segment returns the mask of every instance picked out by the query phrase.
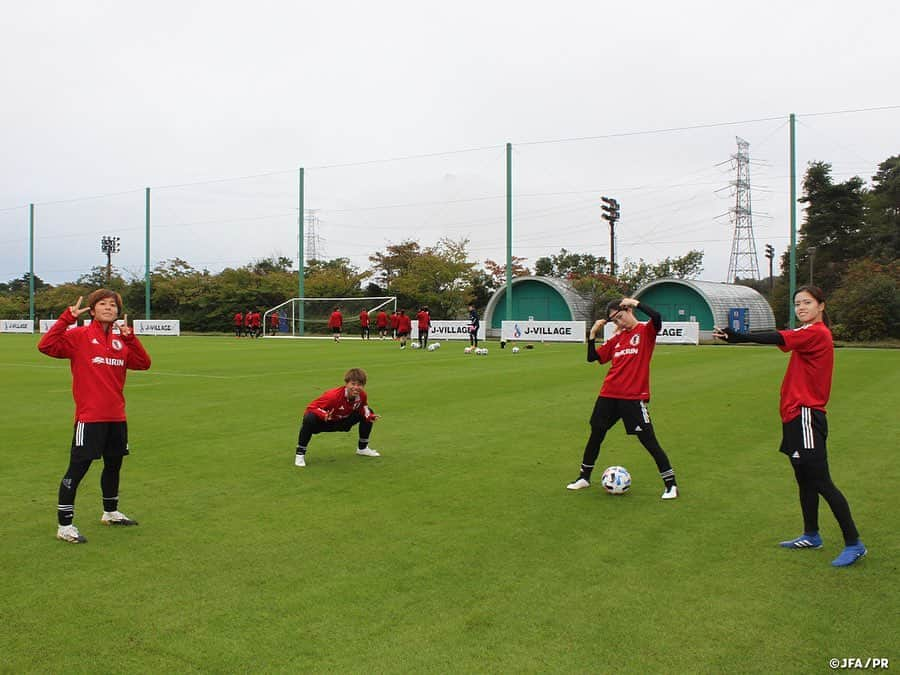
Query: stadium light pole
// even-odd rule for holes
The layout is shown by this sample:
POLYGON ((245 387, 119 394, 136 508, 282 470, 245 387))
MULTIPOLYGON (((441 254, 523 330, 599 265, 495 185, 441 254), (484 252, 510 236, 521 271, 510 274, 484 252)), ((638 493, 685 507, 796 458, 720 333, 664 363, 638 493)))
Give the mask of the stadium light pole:
POLYGON ((507 241, 506 262, 506 321, 513 321, 512 306, 512 148, 511 143, 506 143, 506 237, 507 241))
POLYGON ((34 203, 29 204, 29 317, 33 323, 35 316, 35 304, 34 295, 35 291, 34 276, 34 203))
POLYGON ((796 230, 797 222, 796 205, 797 201, 796 186, 796 150, 795 146, 796 134, 796 115, 792 112, 789 119, 790 125, 790 238, 789 265, 789 290, 788 305, 789 325, 791 329, 795 328, 795 314, 793 310, 793 299, 796 287, 796 230))
POLYGON ((144 317, 147 321, 151 319, 151 284, 150 261, 150 187, 146 187, 145 190, 145 313, 144 317))
POLYGON ((298 308, 299 315, 296 322, 299 334, 303 336, 304 328, 304 292, 305 262, 304 241, 304 225, 305 217, 304 194, 305 170, 300 166, 298 180, 298 199, 299 205, 298 228, 298 297, 301 298, 298 308))
POLYGON ((610 275, 616 277, 615 262, 615 226, 620 217, 620 207, 618 201, 614 198, 603 196, 601 198, 603 211, 602 218, 608 221, 610 230, 610 275))
POLYGON ((120 250, 120 238, 116 236, 103 236, 101 239, 101 251, 106 254, 107 258, 106 273, 106 285, 109 286, 111 278, 111 257, 113 253, 118 253, 120 250))
POLYGON ((770 244, 765 244, 765 256, 768 260, 769 270, 769 276, 770 296, 774 289, 773 261, 774 259, 774 247, 770 244))

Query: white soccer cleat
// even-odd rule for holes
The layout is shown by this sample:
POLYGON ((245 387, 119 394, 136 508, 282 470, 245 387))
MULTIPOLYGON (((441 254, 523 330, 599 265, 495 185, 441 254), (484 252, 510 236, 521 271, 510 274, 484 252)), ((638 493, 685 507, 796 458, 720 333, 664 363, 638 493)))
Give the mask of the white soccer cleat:
POLYGON ((305 454, 295 454, 295 467, 306 467, 305 454))
POLYGON ((124 514, 118 511, 111 512, 104 512, 101 518, 101 523, 105 525, 128 526, 134 526, 138 525, 138 522, 129 518, 124 514))
POLYGON ((74 525, 70 524, 65 526, 58 526, 57 539, 71 543, 86 543, 87 539, 83 537, 74 525))
POLYGON ((356 450, 356 454, 361 456, 374 457, 380 457, 380 453, 376 450, 369 447, 364 448, 356 450))
POLYGON ((663 494, 661 495, 661 499, 666 500, 676 499, 678 496, 678 490, 676 485, 673 485, 665 490, 663 494))
POLYGON ((566 488, 569 490, 579 490, 584 489, 590 487, 590 482, 583 478, 580 478, 575 481, 567 485, 566 488))

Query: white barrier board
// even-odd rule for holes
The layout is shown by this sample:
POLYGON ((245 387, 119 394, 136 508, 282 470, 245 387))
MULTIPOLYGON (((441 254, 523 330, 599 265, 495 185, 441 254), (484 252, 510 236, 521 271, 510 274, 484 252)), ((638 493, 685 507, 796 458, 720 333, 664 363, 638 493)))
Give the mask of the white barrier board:
POLYGON ((139 320, 137 319, 133 321, 133 330, 136 335, 155 335, 180 336, 180 320, 165 319, 155 320, 139 320))
MULTIPOLYGON (((699 344, 700 331, 698 322, 671 322, 663 321, 661 330, 657 337, 656 344, 691 344, 695 345, 699 344)), ((608 340, 616 330, 615 323, 607 323, 604 327, 604 340, 608 340)))
MULTIPOLYGON (((469 340, 469 322, 464 320, 435 320, 431 322, 429 333, 429 339, 438 340, 469 340)), ((411 333, 411 339, 418 339, 418 325, 414 318, 411 333)), ((485 340, 485 327, 481 323, 478 330, 477 336, 479 340, 485 340)))
POLYGON ((34 322, 31 320, 0 320, 0 332, 11 333, 34 333, 34 322))
POLYGON ((526 321, 501 321, 501 339, 505 341, 558 342, 586 342, 586 321, 526 321))

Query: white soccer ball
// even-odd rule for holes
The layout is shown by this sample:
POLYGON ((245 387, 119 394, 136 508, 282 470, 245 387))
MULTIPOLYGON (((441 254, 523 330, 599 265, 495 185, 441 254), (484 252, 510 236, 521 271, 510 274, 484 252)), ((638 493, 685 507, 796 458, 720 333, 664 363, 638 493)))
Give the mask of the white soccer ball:
POLYGON ((511 351, 515 354, 518 353, 519 353, 520 349, 519 347, 513 347, 511 351))
POLYGON ((441 343, 439 342, 434 342, 433 344, 433 348, 436 349, 440 349, 441 345, 441 343))
POLYGON ((411 345, 412 349, 419 349, 420 347, 419 343, 417 342, 412 342, 411 345))
POLYGON ((439 348, 439 344, 435 343, 436 344, 432 344, 428 345, 427 350, 430 351, 434 351, 439 348))
POLYGON ((615 495, 620 495, 625 493, 631 488, 631 477, 628 471, 622 466, 611 466, 604 471, 601 478, 601 484, 608 493, 615 495))
POLYGON ((464 348, 464 352, 465 354, 469 354, 473 353, 474 349, 474 347, 470 346, 468 346, 464 348))

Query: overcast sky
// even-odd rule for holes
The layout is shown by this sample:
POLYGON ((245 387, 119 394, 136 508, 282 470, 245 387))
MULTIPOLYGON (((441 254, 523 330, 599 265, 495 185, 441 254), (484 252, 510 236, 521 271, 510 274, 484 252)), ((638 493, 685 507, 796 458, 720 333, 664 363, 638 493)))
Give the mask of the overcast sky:
POLYGON ((704 280, 724 281, 731 253, 735 136, 750 142, 753 225, 764 275, 763 244, 784 251, 789 237, 788 114, 797 113, 798 183, 809 160, 829 161, 838 181, 857 174, 868 181, 880 161, 900 152, 900 59, 896 48, 900 6, 895 0, 794 2, 476 2, 239 2, 6 2, 0 34, 0 84, 5 98, 0 113, 0 281, 28 272, 28 203, 35 205, 35 274, 51 283, 67 282, 105 262, 98 243, 102 235, 121 236, 122 250, 113 261, 129 276, 144 275, 144 187, 151 187, 151 265, 176 256, 212 272, 274 254, 297 259, 297 168, 305 167, 305 207, 316 210, 319 257, 345 257, 364 270, 372 253, 411 237, 427 247, 442 237, 468 238, 472 261, 505 260, 505 143, 513 143, 514 252, 528 261, 566 249, 609 256, 609 233, 600 211, 600 195, 616 196, 621 204, 616 258, 657 260, 699 248, 705 252, 704 280))

